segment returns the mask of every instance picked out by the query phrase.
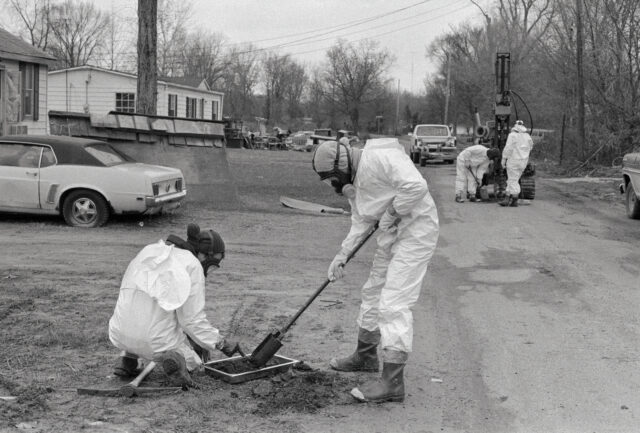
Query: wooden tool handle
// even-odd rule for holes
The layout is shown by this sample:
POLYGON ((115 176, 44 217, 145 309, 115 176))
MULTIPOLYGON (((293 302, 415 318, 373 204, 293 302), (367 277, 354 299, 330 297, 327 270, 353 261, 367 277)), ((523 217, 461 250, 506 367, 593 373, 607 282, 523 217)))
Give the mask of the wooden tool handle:
POLYGON ((125 386, 134 387, 138 387, 140 384, 156 366, 157 365, 154 361, 150 361, 145 367, 141 373, 132 381, 128 384, 125 386))

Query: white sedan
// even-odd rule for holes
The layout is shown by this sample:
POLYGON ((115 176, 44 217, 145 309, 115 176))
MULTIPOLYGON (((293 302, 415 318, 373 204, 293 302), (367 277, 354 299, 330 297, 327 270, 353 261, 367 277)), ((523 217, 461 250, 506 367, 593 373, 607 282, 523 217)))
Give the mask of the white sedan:
POLYGON ((61 214, 69 225, 81 227, 97 227, 105 224, 111 214, 153 214, 177 208, 186 195, 184 176, 180 169, 135 162, 106 142, 62 136, 5 136, 0 139, 0 212, 40 214, 61 214))

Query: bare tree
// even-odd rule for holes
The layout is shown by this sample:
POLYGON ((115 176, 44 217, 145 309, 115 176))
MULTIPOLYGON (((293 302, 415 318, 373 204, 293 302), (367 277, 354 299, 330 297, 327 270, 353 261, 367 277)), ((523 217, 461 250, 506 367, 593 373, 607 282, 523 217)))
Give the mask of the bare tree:
POLYGON ((200 30, 187 35, 185 48, 182 52, 180 63, 183 76, 190 77, 196 77, 199 79, 206 79, 210 86, 216 87, 223 76, 224 72, 231 67, 231 58, 224 53, 224 38, 221 34, 211 33, 200 30))
POLYGON ((286 83, 286 75, 287 67, 290 62, 289 55, 280 55, 273 53, 269 53, 263 58, 262 66, 264 77, 264 83, 266 91, 266 95, 264 115, 268 122, 273 121, 280 121, 282 117, 282 110, 284 102, 286 83))
POLYGON ((302 112, 301 106, 302 96, 308 81, 308 77, 305 69, 302 65, 292 62, 285 73, 285 79, 287 84, 285 88, 285 96, 287 103, 287 113, 290 119, 293 119, 301 116, 302 112))
POLYGON ((155 115, 157 102, 157 4, 156 0, 138 0, 138 72, 137 89, 136 112, 144 114, 155 115))
POLYGON ((51 30, 50 17, 51 5, 49 0, 6 0, 8 7, 12 8, 15 13, 19 18, 25 30, 32 45, 43 50, 47 49, 51 30))
POLYGON ((160 76, 178 76, 182 75, 181 62, 187 42, 187 28, 189 19, 192 13, 192 2, 189 0, 158 0, 158 72, 160 76))
POLYGON ((327 51, 328 62, 324 77, 328 90, 327 96, 337 109, 350 118, 352 128, 356 133, 359 129, 360 113, 363 107, 371 103, 384 92, 387 71, 394 61, 392 55, 386 50, 379 48, 377 42, 370 40, 365 40, 356 45, 340 40, 327 51))
POLYGON ((260 68, 257 52, 252 50, 251 46, 231 49, 227 54, 230 61, 229 67, 225 70, 221 84, 225 94, 225 110, 234 117, 240 117, 250 115, 253 111, 253 103, 252 98, 260 77, 260 68))
POLYGON ((94 59, 103 43, 109 24, 109 17, 89 2, 67 0, 62 3, 51 6, 50 21, 51 29, 54 37, 49 44, 49 51, 58 58, 58 62, 61 67, 73 67, 87 64, 94 59))

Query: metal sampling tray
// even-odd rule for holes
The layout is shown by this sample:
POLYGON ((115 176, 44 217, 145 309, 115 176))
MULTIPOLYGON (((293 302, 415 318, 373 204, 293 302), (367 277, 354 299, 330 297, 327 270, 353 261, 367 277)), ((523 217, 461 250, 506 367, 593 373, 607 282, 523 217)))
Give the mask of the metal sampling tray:
POLYGON ((220 360, 211 361, 204 364, 206 374, 215 377, 232 384, 242 383, 248 381, 273 375, 283 372, 301 361, 278 355, 274 355, 267 365, 259 369, 245 369, 244 365, 249 362, 241 356, 235 356, 220 360))

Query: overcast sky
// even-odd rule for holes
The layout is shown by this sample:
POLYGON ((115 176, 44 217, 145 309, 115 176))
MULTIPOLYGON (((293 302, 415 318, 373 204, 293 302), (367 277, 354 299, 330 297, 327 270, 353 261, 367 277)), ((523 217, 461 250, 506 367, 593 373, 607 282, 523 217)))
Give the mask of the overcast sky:
MULTIPOLYGON (((403 89, 422 92, 425 75, 435 71, 434 65, 425 55, 427 46, 439 36, 464 22, 483 24, 484 19, 480 10, 471 0, 184 0, 192 3, 191 29, 202 28, 225 35, 229 44, 248 42, 265 49, 272 49, 280 54, 290 54, 298 60, 310 65, 319 63, 325 59, 326 50, 340 38, 353 42, 368 38, 378 41, 382 47, 388 48, 397 60, 389 73, 403 89)), ((88 0, 105 9, 112 9, 118 16, 127 16, 134 19, 138 0, 88 0)), ((493 0, 473 0, 486 11, 493 0)))
MULTIPOLYGON (((425 74, 435 71, 433 65, 425 56, 426 46, 449 29, 463 22, 484 23, 480 9, 468 0, 243 0, 193 0, 193 24, 225 34, 231 42, 251 42, 263 48, 281 46, 277 51, 281 54, 291 53, 295 58, 308 63, 316 63, 324 60, 326 49, 341 37, 350 41, 372 38, 391 51, 396 56, 396 63, 390 72, 403 89, 420 91, 425 74)), ((490 0, 477 0, 483 8, 489 5, 490 0)))

